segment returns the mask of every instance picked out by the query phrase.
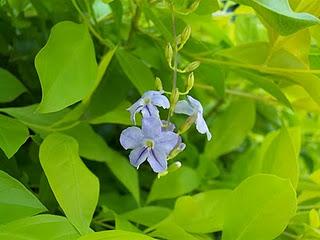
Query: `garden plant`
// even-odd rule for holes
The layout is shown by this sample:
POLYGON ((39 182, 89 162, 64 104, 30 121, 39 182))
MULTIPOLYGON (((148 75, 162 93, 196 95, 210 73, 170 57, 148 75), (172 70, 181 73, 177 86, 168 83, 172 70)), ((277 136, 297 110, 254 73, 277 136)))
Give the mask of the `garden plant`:
POLYGON ((27 0, 0 0, 0 240, 268 240, 315 240, 320 238, 320 0, 27 0))

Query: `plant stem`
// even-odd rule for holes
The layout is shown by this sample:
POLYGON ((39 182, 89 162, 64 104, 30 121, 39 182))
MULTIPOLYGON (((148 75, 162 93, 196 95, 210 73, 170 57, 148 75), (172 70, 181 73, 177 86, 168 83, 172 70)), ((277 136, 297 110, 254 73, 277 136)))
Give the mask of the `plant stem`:
MULTIPOLYGON (((175 97, 176 90, 177 84, 177 68, 178 64, 177 55, 177 43, 176 39, 177 35, 176 28, 176 23, 174 11, 174 7, 172 2, 170 2, 171 13, 172 23, 173 42, 173 71, 172 84, 172 88, 171 95, 173 100, 175 97)), ((168 114, 167 120, 169 123, 171 115, 173 111, 174 103, 171 103, 171 105, 168 114)))
POLYGON ((171 6, 172 24, 173 39, 174 43, 173 50, 173 63, 174 61, 173 70, 173 81, 172 90, 172 94, 174 94, 176 88, 177 76, 177 67, 178 63, 177 56, 177 43, 176 39, 177 35, 176 30, 176 22, 175 18, 173 5, 171 1, 170 7, 171 6))

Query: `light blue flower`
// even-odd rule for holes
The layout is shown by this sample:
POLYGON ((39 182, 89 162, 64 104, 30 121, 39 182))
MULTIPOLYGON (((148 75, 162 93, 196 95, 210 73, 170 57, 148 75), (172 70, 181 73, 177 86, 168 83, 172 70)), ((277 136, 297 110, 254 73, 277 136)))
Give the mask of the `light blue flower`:
POLYGON ((175 113, 178 113, 185 114, 189 116, 194 116, 195 118, 195 122, 197 131, 202 134, 206 134, 207 135, 207 139, 210 140, 212 136, 205 121, 203 117, 203 108, 200 102, 190 96, 187 96, 187 100, 182 100, 177 102, 175 109, 175 113))
POLYGON ((159 117, 159 112, 156 106, 161 107, 167 110, 170 106, 169 100, 159 91, 148 91, 143 94, 143 96, 130 107, 127 109, 130 113, 131 114, 130 118, 133 123, 136 124, 135 117, 136 113, 141 112, 143 117, 159 117))
POLYGON ((162 124, 159 118, 151 117, 144 117, 142 120, 142 129, 135 127, 130 127, 122 131, 120 138, 120 142, 122 146, 126 149, 133 149, 129 155, 130 163, 137 168, 144 162, 147 160, 154 172, 164 172, 167 168, 167 157, 171 151, 175 148, 179 140, 179 136, 175 133, 171 131, 161 131, 162 124))

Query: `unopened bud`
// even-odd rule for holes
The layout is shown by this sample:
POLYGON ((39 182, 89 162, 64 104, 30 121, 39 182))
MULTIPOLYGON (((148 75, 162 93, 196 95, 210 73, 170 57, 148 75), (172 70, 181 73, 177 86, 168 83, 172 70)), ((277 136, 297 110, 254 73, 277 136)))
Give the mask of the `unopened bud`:
POLYGON ((191 28, 188 24, 188 26, 184 28, 183 32, 181 34, 181 39, 180 44, 178 50, 182 49, 184 45, 185 45, 189 38, 191 34, 191 28))
POLYGON ((172 47, 170 43, 168 43, 166 47, 165 54, 167 60, 170 65, 171 65, 172 60, 173 56, 173 51, 172 47))
POLYGON ((179 130, 179 134, 181 134, 187 131, 196 120, 197 118, 197 114, 194 114, 189 117, 187 119, 182 125, 179 130))
POLYGON ((157 174, 158 179, 162 177, 167 175, 169 172, 167 170, 159 173, 158 172, 158 176, 157 174))
POLYGON ((189 64, 187 66, 184 70, 184 72, 191 72, 198 68, 200 66, 200 62, 199 61, 195 61, 193 62, 192 62, 189 64))
POLYGON ((185 149, 186 145, 187 144, 180 142, 182 143, 177 144, 177 145, 170 153, 167 159, 168 160, 175 158, 175 157, 185 149))
POLYGON ((171 93, 170 100, 170 106, 171 106, 169 110, 169 116, 172 116, 176 105, 180 95, 178 88, 176 88, 173 93, 172 95, 171 93))
POLYGON ((179 169, 179 167, 180 169, 182 165, 180 161, 177 161, 173 163, 169 166, 167 171, 170 173, 171 173, 179 169))
POLYGON ((188 77, 187 82, 187 86, 186 91, 188 92, 193 88, 194 82, 194 76, 193 72, 191 72, 188 77))
POLYGON ((158 91, 163 91, 163 87, 162 82, 160 78, 156 77, 155 82, 155 86, 158 91))
POLYGON ((175 41, 176 45, 180 45, 182 42, 182 38, 181 34, 180 34, 176 36, 175 41))
POLYGON ((189 12, 193 12, 197 9, 199 5, 201 0, 197 0, 195 1, 191 4, 191 5, 189 9, 189 12))

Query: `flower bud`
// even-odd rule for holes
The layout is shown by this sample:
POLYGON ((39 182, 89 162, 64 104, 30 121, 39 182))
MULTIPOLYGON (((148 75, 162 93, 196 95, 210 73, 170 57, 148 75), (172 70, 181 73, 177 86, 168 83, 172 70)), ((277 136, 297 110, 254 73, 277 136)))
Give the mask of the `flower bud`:
POLYGON ((173 56, 173 51, 172 47, 170 43, 168 43, 165 50, 165 55, 167 60, 171 67, 171 64, 173 56))
POLYGON ((193 12, 197 9, 199 5, 201 0, 195 0, 191 5, 189 9, 189 12, 193 12))
POLYGON ((175 157, 185 149, 186 145, 185 143, 180 142, 170 153, 167 159, 168 160, 175 158, 175 157))
POLYGON ((162 82, 160 78, 156 77, 155 82, 155 86, 158 91, 163 91, 163 87, 162 82))
POLYGON ((179 169, 179 167, 180 169, 182 165, 180 161, 177 161, 173 163, 169 166, 167 171, 170 173, 171 173, 179 169))
POLYGON ((188 92, 193 88, 194 82, 194 76, 193 72, 191 72, 188 77, 187 82, 186 92, 188 92))
POLYGON ((181 39, 180 41, 178 50, 181 50, 188 40, 191 34, 191 28, 188 24, 188 26, 186 26, 181 34, 181 39))
POLYGON ((169 115, 172 116, 176 105, 179 99, 180 94, 178 88, 175 89, 173 94, 171 94, 170 99, 170 106, 171 106, 169 110, 169 115))
POLYGON ((195 61, 193 62, 192 62, 189 64, 187 66, 184 70, 184 72, 191 72, 198 68, 200 66, 200 62, 199 61, 195 61))
POLYGON ((194 114, 189 117, 187 119, 181 126, 179 130, 179 134, 181 134, 187 131, 196 120, 197 118, 197 114, 194 114))
POLYGON ((167 175, 169 172, 167 171, 162 172, 158 173, 157 177, 158 179, 162 177, 167 175))

